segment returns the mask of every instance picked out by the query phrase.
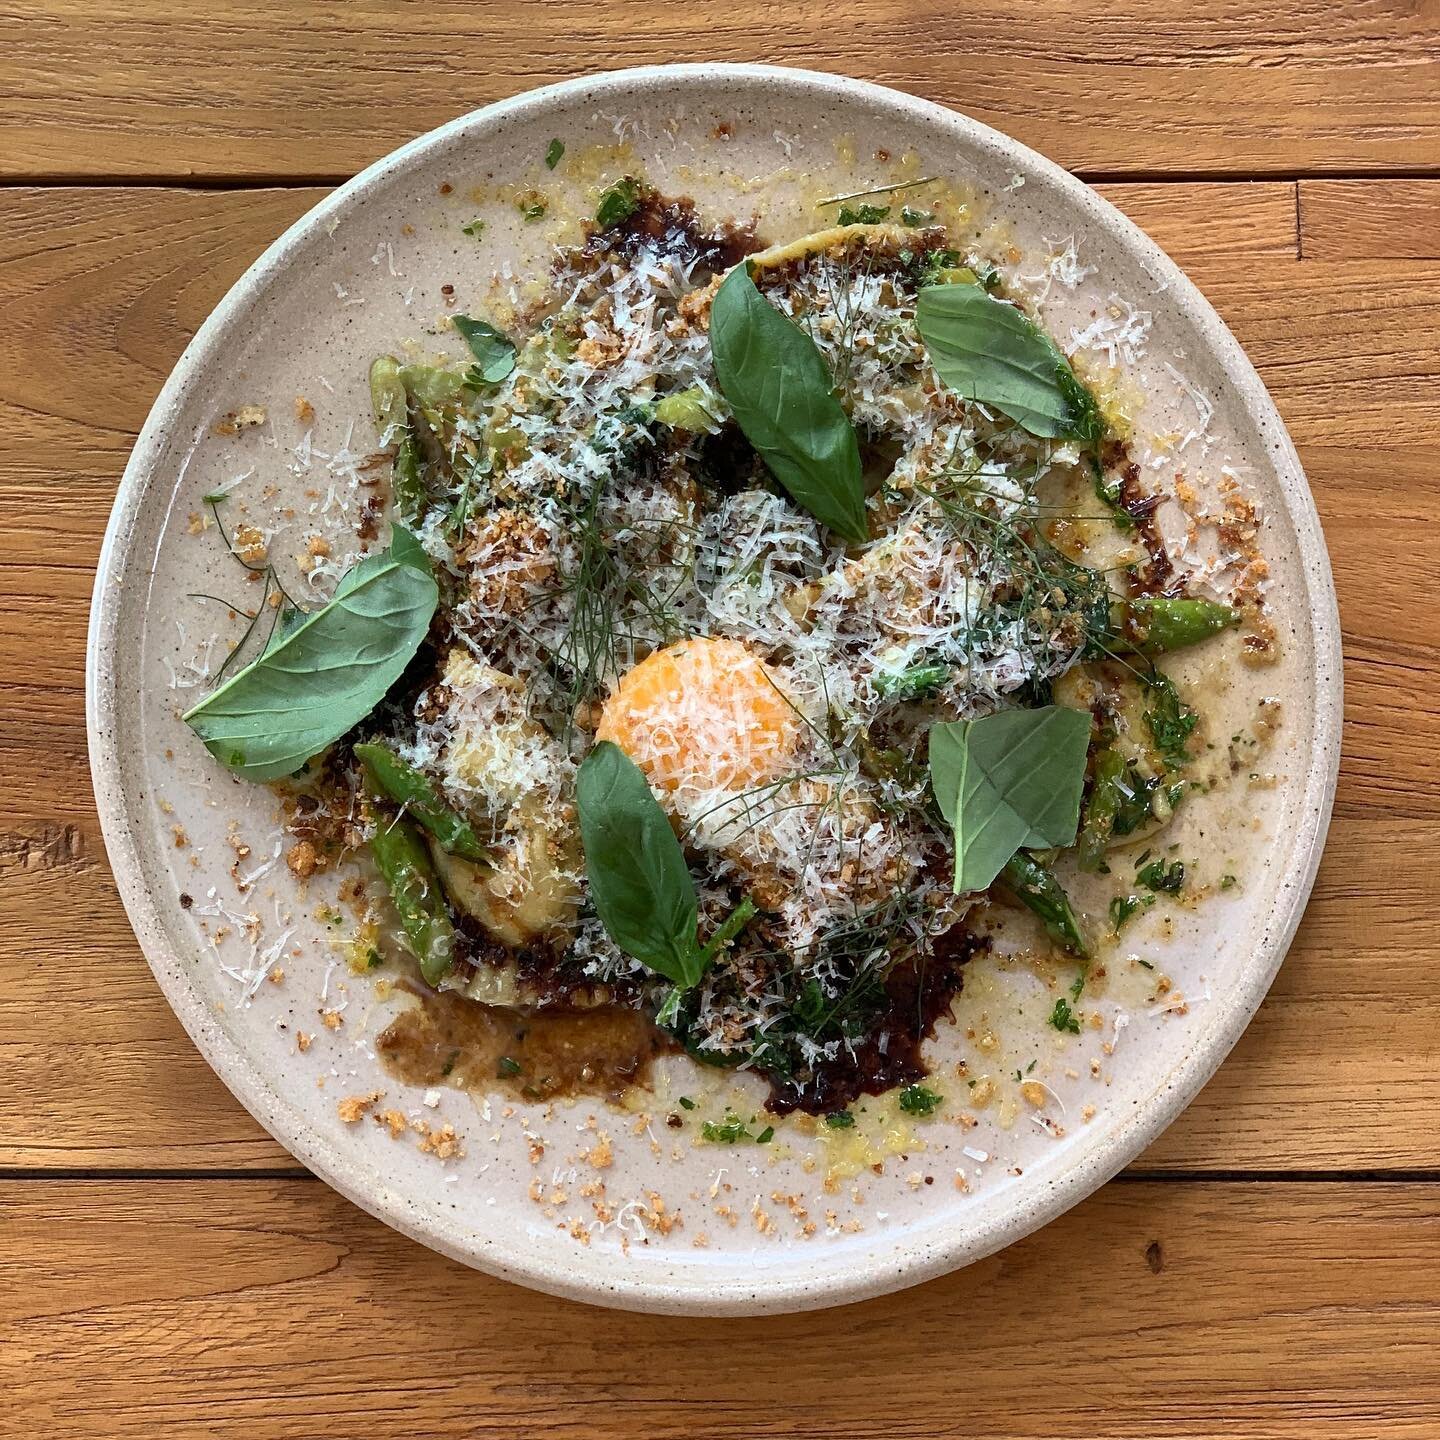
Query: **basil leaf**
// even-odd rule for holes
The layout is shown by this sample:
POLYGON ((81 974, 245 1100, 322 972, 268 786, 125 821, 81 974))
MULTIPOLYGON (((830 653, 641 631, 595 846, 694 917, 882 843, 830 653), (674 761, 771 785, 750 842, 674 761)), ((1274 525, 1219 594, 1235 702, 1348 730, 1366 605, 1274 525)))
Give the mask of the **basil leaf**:
POLYGON ((591 901, 610 938, 622 950, 683 989, 697 984, 708 962, 696 945, 698 910, 695 888, 678 839, 640 769, 613 742, 601 741, 587 755, 577 773, 576 796, 591 901))
POLYGON ((362 720, 398 679, 424 639, 439 596, 426 553, 410 533, 396 525, 389 551, 366 558, 346 573, 329 604, 289 626, 259 658, 241 670, 182 717, 215 757, 244 779, 261 783, 290 775, 362 720))
POLYGON ((794 501, 844 538, 857 544, 869 538, 861 464, 855 431, 833 391, 832 379, 812 338, 763 298, 742 264, 729 274, 713 300, 710 322, 710 342, 717 379, 738 425, 794 501))
POLYGON ((452 319, 453 325, 466 341, 477 363, 471 372, 487 383, 498 383, 508 377, 515 367, 515 346, 502 332, 484 320, 478 320, 463 314, 457 314, 452 319))
POLYGON ((976 720, 935 724, 929 731, 929 759, 933 793, 944 816, 954 829, 956 863, 954 892, 985 891, 1018 849, 1068 846, 1075 841, 1092 718, 1085 712, 1052 705, 1041 709, 1004 711, 976 720))
POLYGON ((930 285, 919 290, 916 323, 937 374, 948 387, 967 398, 998 409, 1034 436, 1095 442, 1101 438, 1104 428, 1095 402, 1053 340, 1016 307, 994 297, 975 284, 930 285))

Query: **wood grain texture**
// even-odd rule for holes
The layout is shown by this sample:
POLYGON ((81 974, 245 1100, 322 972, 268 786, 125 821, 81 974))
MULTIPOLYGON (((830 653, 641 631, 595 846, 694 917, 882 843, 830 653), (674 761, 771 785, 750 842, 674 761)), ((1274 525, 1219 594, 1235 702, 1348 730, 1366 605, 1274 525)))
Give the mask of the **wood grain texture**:
MULTIPOLYGON (((0 280, 0 601, 13 619, 0 643, 0 1165, 201 1169, 293 1165, 223 1090, 172 1018, 138 953, 105 863, 88 784, 81 684, 91 574, 111 497, 135 430, 187 337, 247 262, 322 191, 230 192, 105 188, 0 191, 0 230, 13 240, 0 280)), ((1163 1170, 1436 1168, 1440 1158, 1432 1120, 1440 1095, 1434 1052, 1434 955, 1440 947, 1440 873, 1420 861, 1440 834, 1440 778, 1433 761, 1440 735, 1440 605, 1430 556, 1440 485, 1433 463, 1433 402, 1440 366, 1440 265, 1398 260, 1374 244, 1339 267, 1298 259, 1294 184, 1109 185, 1105 188, 1201 282, 1258 362, 1298 440, 1325 523, 1339 583, 1347 653, 1347 739, 1335 822, 1317 889, 1295 947, 1267 1004, 1218 1076, 1140 1164, 1163 1170)), ((1410 182, 1369 182, 1365 195, 1378 210, 1410 182)))
POLYGON ((742 0, 726 5, 658 6, 633 0, 550 0, 525 23, 511 0, 428 0, 423 8, 380 0, 301 0, 278 8, 267 0, 219 0, 202 8, 164 0, 13 0, 0 15, 0 172, 10 177, 340 178, 455 114, 538 85, 624 65, 678 61, 764 61, 841 72, 911 90, 996 125, 1068 166, 1092 173, 1241 175, 1394 171, 1440 173, 1440 53, 1435 0, 1219 0, 1201 7, 1179 0, 988 0, 960 7, 942 0, 847 0, 783 7, 742 0))
POLYGON ((1363 261, 1378 255, 1393 259, 1440 260, 1440 181, 1422 180, 1396 181, 1380 186, 1358 180, 1307 181, 1299 183, 1299 211, 1303 253, 1307 259, 1331 262, 1363 261))
POLYGON ((997 1258, 899 1295, 817 1315, 741 1320, 681 1320, 584 1309, 473 1274, 392 1233, 313 1181, 110 1183, 13 1182, 0 1187, 0 1323, 8 1337, 0 1357, 13 1431, 52 1440, 151 1440, 160 1433, 220 1440, 439 1440, 490 1437, 684 1440, 826 1435, 837 1440, 1110 1440, 1224 1436, 1258 1440, 1429 1440, 1440 1431, 1440 1373, 1432 1362, 1440 1309, 1440 1186, 1117 1183, 997 1258))

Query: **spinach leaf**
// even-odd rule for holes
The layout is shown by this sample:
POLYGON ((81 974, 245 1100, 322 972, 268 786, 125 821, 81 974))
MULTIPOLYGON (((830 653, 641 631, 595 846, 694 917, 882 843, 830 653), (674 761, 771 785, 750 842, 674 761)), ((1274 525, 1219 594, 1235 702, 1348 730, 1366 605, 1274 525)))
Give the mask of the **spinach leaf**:
POLYGON ((470 373, 485 383, 494 384, 506 379, 515 368, 515 346, 500 330, 483 320, 478 320, 463 314, 456 314, 451 322, 466 341, 476 362, 470 373))
POLYGON ((868 538, 861 463, 855 431, 833 391, 832 379, 812 338, 765 300, 742 265, 731 272, 714 297, 710 322, 710 341, 717 380, 741 429, 794 501, 844 538, 858 544, 868 538))
POLYGON ((640 769, 613 742, 600 741, 584 759, 577 774, 576 797, 591 900, 607 933, 619 948, 683 989, 698 983, 709 960, 697 946, 697 894, 678 839, 640 769))
POLYGON ((917 302, 916 324, 937 374, 948 387, 967 398, 998 409, 1034 436, 1095 442, 1101 438, 1104 426, 1093 398, 1076 377, 1070 365, 1053 340, 1016 307, 990 295, 978 286, 955 284, 922 287, 917 302))
POLYGON ((288 776, 366 717, 395 683, 423 641, 438 600, 438 590, 425 552, 409 532, 395 525, 390 550, 364 559, 345 574, 330 603, 287 628, 280 639, 182 717, 215 757, 242 778, 260 783, 288 776))
POLYGON ((1091 725, 1089 714, 1057 705, 1040 709, 1003 711, 980 719, 936 724, 929 731, 929 761, 934 795, 944 817, 953 826, 956 858, 955 893, 985 890, 1021 847, 1047 848, 1071 845, 1075 841, 1091 725))

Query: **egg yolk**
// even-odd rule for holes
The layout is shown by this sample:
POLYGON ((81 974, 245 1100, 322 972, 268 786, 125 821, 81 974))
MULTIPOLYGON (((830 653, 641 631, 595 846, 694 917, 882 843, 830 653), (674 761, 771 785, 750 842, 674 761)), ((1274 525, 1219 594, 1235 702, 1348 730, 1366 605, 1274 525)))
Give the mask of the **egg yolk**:
POLYGON ((654 785, 667 790, 736 791, 757 787, 785 774, 800 741, 802 723, 796 707, 768 666, 738 641, 696 638, 677 642, 650 655, 623 676, 603 707, 596 739, 613 741, 632 758, 654 785))

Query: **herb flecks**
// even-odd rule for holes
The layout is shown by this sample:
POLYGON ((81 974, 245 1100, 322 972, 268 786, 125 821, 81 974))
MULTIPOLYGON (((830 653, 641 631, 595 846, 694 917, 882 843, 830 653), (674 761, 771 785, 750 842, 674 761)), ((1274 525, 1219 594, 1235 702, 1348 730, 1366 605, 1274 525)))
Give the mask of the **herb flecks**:
POLYGON ((774 1135, 773 1126, 766 1126, 758 1133, 752 1132, 740 1116, 728 1111, 723 1122, 702 1121, 701 1131, 703 1139, 711 1143, 734 1144, 749 1142, 764 1144, 771 1142, 774 1135))
POLYGON ((1186 873, 1184 864, 1177 859, 1168 863, 1158 857, 1136 870, 1136 880, 1152 891, 1159 893, 1178 894, 1183 887, 1186 873))
POLYGON ((898 1102, 900 1108, 904 1113, 924 1118, 931 1116, 943 1100, 943 1096, 919 1084, 912 1084, 901 1090, 898 1102))
POLYGON ((1059 1032, 1078 1035, 1080 1031, 1080 1022, 1078 1016, 1064 996, 1056 1000, 1047 1023, 1059 1032))
POLYGON ((601 231, 612 229, 626 221, 639 210, 644 193, 644 188, 641 182, 633 176, 625 176, 604 190, 600 197, 596 210, 595 223, 601 231))

